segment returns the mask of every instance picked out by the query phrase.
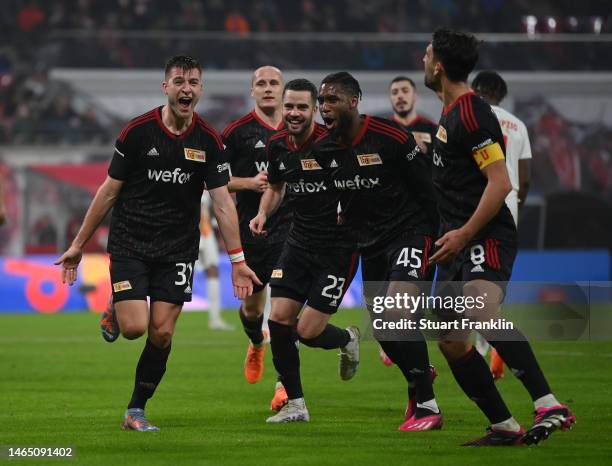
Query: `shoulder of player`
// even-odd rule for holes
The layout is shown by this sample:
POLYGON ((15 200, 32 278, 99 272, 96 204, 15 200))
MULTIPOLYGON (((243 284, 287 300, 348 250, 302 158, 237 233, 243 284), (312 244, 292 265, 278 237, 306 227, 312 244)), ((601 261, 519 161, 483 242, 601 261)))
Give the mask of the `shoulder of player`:
POLYGON ((287 148, 286 139, 289 134, 286 129, 282 129, 271 136, 268 141, 266 147, 267 153, 270 154, 279 150, 284 150, 287 148))
POLYGON ((502 107, 492 105, 491 107, 493 111, 500 120, 506 120, 510 121, 517 126, 519 130, 526 131, 526 126, 522 120, 518 116, 502 107))
POLYGON ((367 130, 376 134, 386 139, 390 139, 403 144, 407 142, 410 136, 402 126, 396 122, 385 118, 374 116, 368 116, 368 125, 367 130))
POLYGON ((434 128, 434 129, 437 128, 438 124, 426 117, 422 115, 418 114, 414 122, 415 123, 416 123, 434 128))
POLYGON ((273 134, 269 139, 269 143, 275 142, 276 141, 283 140, 289 134, 287 129, 282 129, 273 134))
POLYGON ((225 147, 220 136, 214 128, 196 113, 194 113, 194 117, 196 120, 196 127, 208 137, 211 138, 221 151, 225 147))
POLYGON ((120 142, 124 142, 130 133, 138 132, 138 128, 148 124, 155 123, 159 109, 158 107, 157 107, 149 111, 130 120, 123 128, 119 134, 117 138, 120 142))
POLYGON ((319 143, 324 140, 329 139, 329 133, 325 127, 325 126, 318 123, 315 123, 314 133, 313 138, 314 143, 319 143))
POLYGON ((227 138, 231 136, 237 129, 255 120, 252 111, 241 117, 229 123, 222 132, 222 137, 227 138))
POLYGON ((467 132, 471 133, 483 128, 490 128, 490 125, 499 126, 498 119, 490 105, 473 92, 469 92, 458 98, 454 105, 457 111, 462 128, 467 132))

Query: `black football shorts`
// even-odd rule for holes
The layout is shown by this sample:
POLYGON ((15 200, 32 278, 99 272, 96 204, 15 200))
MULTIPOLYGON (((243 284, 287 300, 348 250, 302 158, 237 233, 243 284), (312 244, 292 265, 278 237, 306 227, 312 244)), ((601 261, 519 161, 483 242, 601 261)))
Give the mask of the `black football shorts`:
POLYGON ((438 266, 438 282, 451 281, 467 282, 480 279, 495 282, 507 283, 510 279, 514 262, 517 252, 517 246, 515 242, 500 240, 491 237, 472 240, 456 257, 452 263, 438 266))
POLYGON ((253 293, 256 293, 264 289, 266 285, 270 282, 272 271, 275 267, 279 259, 284 243, 279 242, 270 244, 262 241, 261 243, 243 243, 243 249, 247 265, 253 270, 263 285, 254 285, 253 293))
POLYGON ((113 302, 118 302, 126 300, 146 300, 147 296, 153 301, 161 301, 176 304, 192 301, 192 293, 194 262, 152 262, 134 258, 112 256, 110 266, 110 273, 113 297, 113 302))
POLYGON ((374 253, 362 253, 362 281, 369 281, 425 281, 429 279, 430 271, 428 259, 431 254, 433 242, 431 236, 408 233, 401 235, 374 253))
POLYGON ((430 287, 426 282, 430 282, 433 278, 434 267, 429 267, 429 258, 432 253, 433 240, 430 236, 405 232, 383 247, 377 248, 375 252, 364 252, 362 256, 362 272, 363 290, 367 303, 374 296, 385 296, 389 282, 418 282, 422 292, 428 292, 430 287))
POLYGON ((328 314, 332 314, 336 312, 355 274, 358 264, 358 255, 349 251, 329 252, 310 252, 305 249, 286 243, 281 254, 278 264, 272 272, 270 283, 272 297, 284 297, 306 304, 316 310, 328 314))

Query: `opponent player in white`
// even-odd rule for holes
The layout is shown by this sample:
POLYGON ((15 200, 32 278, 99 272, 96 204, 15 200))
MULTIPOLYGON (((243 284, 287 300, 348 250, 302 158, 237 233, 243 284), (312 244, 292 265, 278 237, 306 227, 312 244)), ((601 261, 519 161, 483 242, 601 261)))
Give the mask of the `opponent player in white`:
MULTIPOLYGON (((500 124, 506 148, 506 163, 512 189, 505 200, 518 228, 518 215, 519 209, 524 203, 529 189, 530 171, 531 147, 526 126, 518 117, 498 105, 507 96, 507 85, 504 79, 494 71, 482 71, 474 79, 471 86, 475 92, 490 104, 500 124)), ((502 378, 504 374, 504 363, 494 348, 491 352, 490 368, 495 380, 502 378)), ((490 346, 480 334, 476 334, 476 348, 484 356, 488 351, 490 346)))
POLYGON ((215 233, 216 220, 210 216, 211 203, 210 196, 207 191, 204 191, 201 201, 201 211, 200 232, 199 255, 198 264, 204 271, 206 277, 209 318, 208 325, 211 330, 234 330, 233 326, 225 321, 221 316, 221 294, 219 276, 219 258, 218 245, 215 233))

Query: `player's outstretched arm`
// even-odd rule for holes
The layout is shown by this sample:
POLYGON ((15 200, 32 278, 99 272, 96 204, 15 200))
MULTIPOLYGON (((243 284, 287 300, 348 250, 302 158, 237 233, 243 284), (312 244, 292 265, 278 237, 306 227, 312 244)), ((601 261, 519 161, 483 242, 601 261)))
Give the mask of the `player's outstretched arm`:
POLYGON ((108 176, 98 190, 91 203, 80 228, 70 247, 55 263, 55 265, 62 265, 62 281, 71 285, 76 281, 77 275, 77 268, 82 256, 82 250, 84 246, 93 234, 115 203, 124 181, 117 180, 108 176))
POLYGON ((461 228, 449 231, 434 243, 440 248, 429 260, 434 263, 444 263, 453 259, 456 254, 463 249, 472 238, 493 219, 503 205, 506 197, 512 188, 504 158, 491 163, 481 170, 487 179, 487 184, 479 203, 476 209, 466 224, 461 228))
POLYGON ((262 284, 253 271, 246 265, 240 239, 238 219, 235 206, 226 185, 210 190, 209 191, 213 204, 213 210, 219 226, 219 230, 224 240, 232 265, 232 279, 234 290, 234 295, 240 299, 243 299, 252 294, 254 283, 260 285, 262 284))
POLYGON ((267 236, 267 231, 263 229, 267 220, 278 208, 284 196, 284 187, 285 183, 277 183, 275 184, 270 184, 270 188, 265 191, 260 200, 259 210, 257 216, 252 219, 249 224, 252 233, 257 236, 267 236))
POLYGON ((251 190, 257 192, 263 193, 268 187, 268 173, 265 171, 263 171, 258 173, 255 177, 238 177, 232 176, 228 185, 229 192, 233 192, 245 190, 251 190))

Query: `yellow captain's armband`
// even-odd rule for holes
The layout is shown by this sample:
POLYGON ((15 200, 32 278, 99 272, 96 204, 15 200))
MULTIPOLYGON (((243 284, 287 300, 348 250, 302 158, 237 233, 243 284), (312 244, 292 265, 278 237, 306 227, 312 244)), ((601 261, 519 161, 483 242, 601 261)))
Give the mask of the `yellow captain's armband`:
POLYGON ((492 163, 496 161, 505 159, 503 151, 500 145, 496 142, 474 151, 472 155, 478 166, 481 170, 492 163))

